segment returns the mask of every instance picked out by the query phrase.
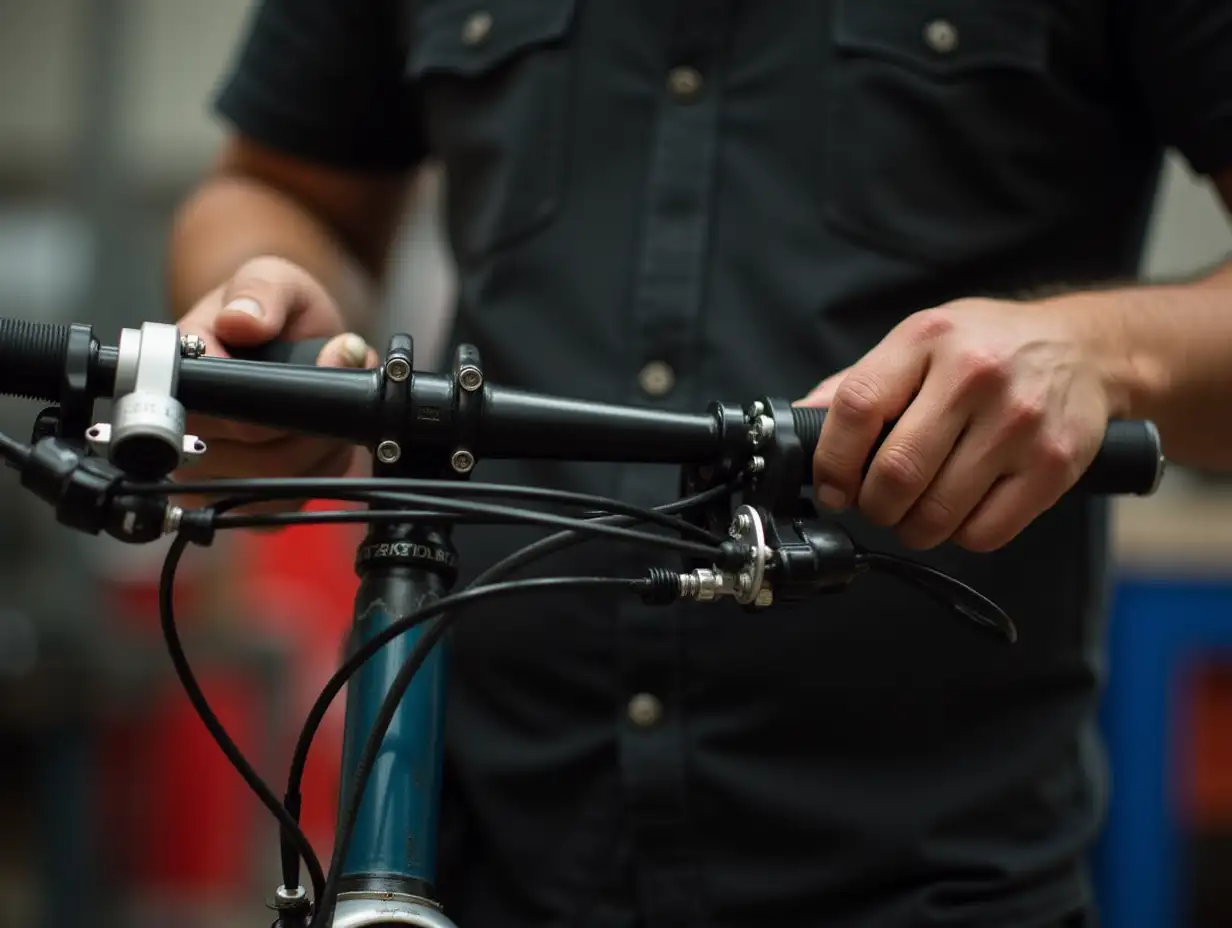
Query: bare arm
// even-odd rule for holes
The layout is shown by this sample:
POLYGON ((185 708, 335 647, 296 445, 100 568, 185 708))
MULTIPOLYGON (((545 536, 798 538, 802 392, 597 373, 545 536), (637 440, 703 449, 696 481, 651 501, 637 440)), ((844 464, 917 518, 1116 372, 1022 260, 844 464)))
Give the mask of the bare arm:
POLYGON ((176 318, 188 312, 202 297, 225 282, 246 260, 272 254, 300 266, 322 284, 343 312, 349 325, 362 332, 369 328, 376 292, 386 271, 390 249, 407 202, 410 175, 348 173, 300 162, 238 137, 227 142, 212 173, 178 211, 170 242, 168 289, 176 318))
MULTIPOLYGON (((1159 426, 1168 456, 1178 463, 1210 470, 1232 470, 1232 323, 1232 263, 1228 263, 1196 282, 1058 297, 1089 322, 1085 331, 1102 361, 1114 391, 1115 414, 1154 420, 1159 426)), ((1219 173, 1215 179, 1225 203, 1232 209, 1232 168, 1219 173)))

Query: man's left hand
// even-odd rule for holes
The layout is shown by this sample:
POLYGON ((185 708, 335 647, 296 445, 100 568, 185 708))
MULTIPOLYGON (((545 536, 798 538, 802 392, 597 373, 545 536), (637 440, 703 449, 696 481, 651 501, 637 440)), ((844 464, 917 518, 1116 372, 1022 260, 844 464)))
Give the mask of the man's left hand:
POLYGON ((971 299, 920 312, 904 320, 855 365, 822 381, 799 405, 829 407, 814 459, 814 477, 819 503, 833 510, 855 505, 871 523, 894 528, 906 546, 924 550, 950 540, 971 551, 990 551, 1004 546, 1045 510, 1057 502, 1093 461, 1104 436, 1113 405, 1092 351, 1084 346, 1075 313, 1066 312, 1064 300, 1043 304, 971 299), (886 423, 898 420, 878 451, 875 444, 886 423), (877 450, 865 474, 864 465, 877 450))

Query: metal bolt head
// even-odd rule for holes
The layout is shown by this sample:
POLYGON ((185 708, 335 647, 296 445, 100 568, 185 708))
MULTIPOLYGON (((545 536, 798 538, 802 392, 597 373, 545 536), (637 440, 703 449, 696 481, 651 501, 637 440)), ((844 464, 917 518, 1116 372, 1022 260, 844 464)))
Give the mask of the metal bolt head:
POLYGON ((483 383, 483 379, 481 371, 477 368, 472 366, 468 366, 461 369, 458 376, 458 382, 462 389, 468 392, 473 392, 479 389, 483 383))
POLYGON ((386 366, 386 375, 391 380, 399 383, 403 382, 410 376, 411 370, 409 363, 405 359, 398 357, 389 360, 386 366))
POLYGON ((380 443, 377 448, 376 454, 378 459, 381 463, 390 464, 397 462, 400 458, 401 454, 401 449, 397 442, 391 440, 387 440, 380 443))
POLYGON ((765 469, 765 459, 761 456, 754 456, 750 458, 748 466, 748 472, 754 474, 759 473, 765 469))
POLYGON ((752 528, 752 520, 748 513, 740 512, 735 515, 732 526, 730 527, 729 534, 733 537, 740 537, 752 528))
POLYGON ((465 449, 459 449, 452 454, 451 465, 457 473, 468 473, 473 469, 475 462, 473 454, 465 449))
POLYGON ((773 602, 773 593, 772 589, 769 585, 763 584, 754 601, 755 606, 759 608, 764 608, 770 606, 773 602))
POLYGON ((180 351, 182 356, 194 359, 202 357, 206 354, 206 345, 203 339, 197 335, 183 335, 180 339, 180 351))

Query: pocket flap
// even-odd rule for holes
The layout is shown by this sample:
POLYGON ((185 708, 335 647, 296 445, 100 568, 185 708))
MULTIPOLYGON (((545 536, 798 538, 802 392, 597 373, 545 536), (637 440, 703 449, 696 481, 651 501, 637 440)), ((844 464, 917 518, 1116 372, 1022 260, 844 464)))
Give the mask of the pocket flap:
POLYGON ((407 70, 410 77, 418 78, 430 73, 449 73, 464 76, 477 76, 492 70, 522 51, 559 40, 570 30, 577 0, 500 0, 486 4, 479 0, 439 0, 422 3, 413 25, 407 70))
POLYGON ((1010 2, 1003 0, 891 0, 882 3, 871 0, 834 0, 833 40, 840 51, 879 55, 938 74, 958 73, 983 69, 1046 70, 1048 53, 1046 13, 1036 1, 1010 2))

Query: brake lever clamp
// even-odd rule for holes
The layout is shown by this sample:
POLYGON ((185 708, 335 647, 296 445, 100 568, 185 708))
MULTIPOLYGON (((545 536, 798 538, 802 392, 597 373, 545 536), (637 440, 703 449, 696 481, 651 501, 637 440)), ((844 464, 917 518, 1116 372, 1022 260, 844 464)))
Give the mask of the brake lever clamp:
POLYGON ((996 604, 965 583, 927 565, 890 554, 864 551, 841 525, 799 512, 781 517, 759 507, 743 505, 736 510, 728 533, 745 553, 743 563, 735 567, 700 567, 674 577, 667 572, 652 572, 651 580, 660 601, 670 601, 665 595, 670 589, 678 597, 707 603, 730 597, 749 610, 762 610, 776 603, 802 602, 818 594, 843 591, 859 574, 872 571, 898 578, 926 594, 948 610, 998 634, 1012 644, 1018 639, 1014 623, 996 604))

